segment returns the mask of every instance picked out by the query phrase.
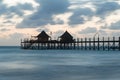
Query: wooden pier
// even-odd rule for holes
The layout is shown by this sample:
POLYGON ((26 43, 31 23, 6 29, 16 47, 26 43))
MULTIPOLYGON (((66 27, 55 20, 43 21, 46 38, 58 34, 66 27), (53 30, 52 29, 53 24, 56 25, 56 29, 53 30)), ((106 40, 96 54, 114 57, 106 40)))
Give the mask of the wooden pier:
POLYGON ((94 38, 96 37, 91 38, 87 38, 73 39, 73 37, 67 32, 66 32, 56 40, 51 40, 51 37, 50 37, 43 32, 44 33, 40 32, 43 34, 38 36, 40 37, 36 36, 38 37, 34 40, 32 39, 27 39, 21 40, 21 48, 23 49, 44 50, 55 49, 64 50, 68 49, 69 50, 108 50, 108 51, 112 50, 116 50, 120 51, 120 37, 105 37, 99 38, 101 37, 94 38), (46 35, 47 37, 44 36, 46 35))

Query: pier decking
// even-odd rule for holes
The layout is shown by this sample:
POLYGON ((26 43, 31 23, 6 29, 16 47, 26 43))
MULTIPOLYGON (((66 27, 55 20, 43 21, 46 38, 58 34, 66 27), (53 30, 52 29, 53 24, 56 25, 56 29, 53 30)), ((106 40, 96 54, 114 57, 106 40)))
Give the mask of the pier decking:
MULTIPOLYGON (((27 39, 21 40, 21 48, 24 49, 43 50, 56 49, 65 50, 63 49, 74 50, 109 50, 107 51, 112 50, 119 50, 120 52, 120 37, 106 37, 108 38, 104 37, 100 38, 101 37, 94 38, 96 37, 92 38, 87 38, 73 39, 73 37, 67 32, 66 31, 63 35, 58 38, 58 40, 51 40, 51 38, 50 37, 46 35, 48 37, 43 36, 45 37, 43 38, 40 37, 35 40, 29 39, 27 39)), ((45 32, 44 34, 46 34, 45 32)))

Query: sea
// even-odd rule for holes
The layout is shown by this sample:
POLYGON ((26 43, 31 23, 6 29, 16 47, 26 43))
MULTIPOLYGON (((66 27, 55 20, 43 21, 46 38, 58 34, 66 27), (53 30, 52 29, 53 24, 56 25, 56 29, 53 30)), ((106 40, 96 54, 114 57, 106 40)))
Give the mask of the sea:
POLYGON ((1 46, 0 49, 0 80, 120 80, 120 51, 93 51, 69 50, 28 50, 20 49, 20 47, 12 46, 1 46))

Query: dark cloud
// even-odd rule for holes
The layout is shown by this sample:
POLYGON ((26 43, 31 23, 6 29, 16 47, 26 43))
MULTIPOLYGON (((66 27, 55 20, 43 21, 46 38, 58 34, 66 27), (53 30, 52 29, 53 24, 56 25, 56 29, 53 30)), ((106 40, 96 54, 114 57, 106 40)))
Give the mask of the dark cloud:
POLYGON ((4 4, 3 4, 2 0, 0 0, 0 15, 5 14, 7 11, 8 13, 7 8, 6 6, 8 5, 4 4))
POLYGON ((96 33, 97 31, 97 29, 92 27, 88 27, 79 32, 79 34, 83 34, 96 33))
POLYGON ((118 22, 113 23, 112 22, 110 26, 106 24, 105 25, 101 27, 101 29, 105 29, 116 30, 120 30, 120 21, 116 21, 118 22))
POLYGON ((23 10, 33 10, 34 8, 33 9, 32 4, 26 3, 24 4, 17 4, 16 6, 12 6, 8 8, 9 12, 8 10, 9 15, 11 13, 15 13, 16 15, 23 16, 24 14, 23 10))
POLYGON ((120 5, 116 2, 103 2, 105 3, 97 4, 96 6, 97 8, 96 15, 103 16, 107 15, 114 11, 118 9, 120 9, 120 5))
POLYGON ((76 9, 72 12, 75 12, 73 14, 69 19, 69 25, 73 25, 82 24, 86 21, 85 20, 82 16, 86 16, 89 17, 93 16, 94 13, 93 12, 90 8, 80 8, 76 9))
POLYGON ((32 27, 43 26, 49 24, 61 24, 64 22, 60 20, 57 22, 56 23, 53 19, 53 16, 59 14, 66 12, 69 5, 69 1, 67 0, 51 0, 53 1, 49 0, 36 0, 36 2, 40 4, 40 6, 36 12, 31 15, 27 16, 21 23, 17 25, 17 28, 28 28, 32 27))
POLYGON ((115 23, 113 23, 109 26, 108 27, 109 29, 116 30, 120 30, 120 21, 119 21, 115 23))
MULTIPOLYGON (((81 7, 76 9, 69 9, 67 8, 73 5, 76 5, 76 3, 70 3, 70 1, 68 0, 51 0, 53 1, 47 0, 34 0, 40 5, 37 9, 36 12, 35 12, 32 14, 28 16, 24 16, 24 17, 23 21, 19 23, 16 27, 19 28, 33 28, 37 27, 42 26, 49 24, 53 25, 58 24, 64 24, 64 21, 60 19, 58 19, 54 20, 54 15, 61 14, 67 12, 71 12, 73 13, 72 16, 69 17, 69 22, 67 23, 71 26, 80 24, 84 24, 87 21, 91 20, 93 16, 95 16, 100 17, 103 22, 105 17, 116 10, 120 9, 120 5, 117 2, 113 1, 109 2, 111 1, 107 1, 91 0, 93 1, 87 0, 83 1, 83 0, 82 1, 78 0, 76 1, 77 3, 77 7, 78 5, 80 6, 81 4, 81 7), (88 4, 86 3, 91 3, 91 5, 95 6, 96 11, 94 11, 90 8, 89 7, 85 7, 83 6, 88 4)), ((0 15, 4 14, 5 16, 6 14, 6 18, 10 18, 14 16, 15 15, 19 15, 17 16, 23 17, 24 13, 23 10, 31 10, 31 12, 34 8, 33 9, 32 4, 27 3, 23 4, 18 4, 14 6, 7 7, 7 5, 2 3, 2 1, 0 1, 1 2, 0 5, 0 15)))
POLYGON ((24 15, 24 12, 22 11, 27 10, 31 10, 35 9, 31 6, 33 5, 29 3, 19 4, 13 6, 7 7, 7 4, 4 4, 1 0, 0 3, 0 15, 5 15, 6 17, 6 19, 11 18, 15 15, 22 16, 24 15), (13 15, 13 13, 14 13, 14 14, 13 15))
POLYGON ((54 14, 58 13, 58 14, 66 11, 66 10, 69 5, 69 4, 68 0, 51 0, 53 1, 47 0, 36 0, 39 4, 40 2, 40 13, 41 11, 47 13, 48 12, 50 14, 54 14))
POLYGON ((84 17, 81 16, 85 16, 89 19, 87 20, 91 20, 93 16, 97 16, 101 18, 102 18, 102 20, 105 18, 107 18, 105 17, 116 10, 120 9, 120 5, 116 2, 103 1, 93 0, 95 1, 90 1, 88 0, 88 2, 85 1, 81 1, 81 3, 79 4, 83 5, 86 3, 90 2, 93 4, 91 5, 97 6, 93 8, 96 8, 96 11, 93 11, 89 8, 79 8, 72 11, 73 13, 73 14, 69 19, 69 25, 72 25, 85 24, 83 23, 87 21, 85 20, 84 17), (85 3, 83 4, 82 2, 83 2, 85 3))

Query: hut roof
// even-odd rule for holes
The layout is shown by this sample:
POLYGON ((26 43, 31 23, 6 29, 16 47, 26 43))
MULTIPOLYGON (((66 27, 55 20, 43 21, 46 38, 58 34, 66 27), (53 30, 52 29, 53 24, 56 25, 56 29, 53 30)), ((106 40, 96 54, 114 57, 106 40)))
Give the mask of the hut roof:
POLYGON ((42 31, 41 33, 36 36, 39 37, 48 37, 46 38, 51 37, 44 31, 42 31))
POLYGON ((60 38, 73 38, 73 36, 67 31, 61 35, 60 38))

